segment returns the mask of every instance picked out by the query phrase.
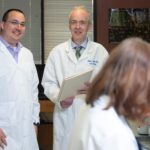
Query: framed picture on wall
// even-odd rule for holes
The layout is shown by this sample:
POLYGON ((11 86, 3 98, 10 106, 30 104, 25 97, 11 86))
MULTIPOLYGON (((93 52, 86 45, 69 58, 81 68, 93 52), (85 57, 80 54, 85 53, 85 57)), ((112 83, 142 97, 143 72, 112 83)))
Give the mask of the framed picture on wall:
POLYGON ((127 0, 123 1, 119 0, 108 0, 110 1, 102 0, 94 0, 94 40, 104 45, 108 51, 111 51, 119 42, 128 37, 135 36, 141 37, 149 42, 150 42, 150 1, 148 0, 127 0))
POLYGON ((150 8, 111 8, 108 10, 109 12, 108 16, 109 20, 109 26, 108 30, 109 38, 109 43, 112 43, 119 42, 126 38, 136 36, 140 37, 150 42, 150 8))

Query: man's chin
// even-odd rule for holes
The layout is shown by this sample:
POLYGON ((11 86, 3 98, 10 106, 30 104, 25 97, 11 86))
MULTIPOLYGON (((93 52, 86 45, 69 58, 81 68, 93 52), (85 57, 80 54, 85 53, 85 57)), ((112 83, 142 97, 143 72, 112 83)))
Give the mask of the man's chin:
POLYGON ((73 41, 77 43, 82 43, 84 41, 83 38, 74 38, 73 41))
POLYGON ((14 38, 16 42, 19 42, 21 40, 22 36, 18 36, 14 38))

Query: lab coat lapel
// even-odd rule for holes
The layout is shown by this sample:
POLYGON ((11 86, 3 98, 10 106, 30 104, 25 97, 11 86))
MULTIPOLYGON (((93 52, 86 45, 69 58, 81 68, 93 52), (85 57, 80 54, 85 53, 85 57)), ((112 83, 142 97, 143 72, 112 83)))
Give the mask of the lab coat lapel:
POLYGON ((15 60, 7 49, 4 44, 2 44, 1 40, 0 43, 0 51, 1 51, 5 54, 7 58, 5 59, 9 59, 7 60, 12 62, 10 63, 13 63, 17 65, 17 62, 16 64, 15 60))
POLYGON ((83 52, 79 59, 80 60, 86 59, 90 56, 92 56, 92 53, 96 52, 93 50, 95 49, 91 49, 90 46, 90 41, 89 41, 86 48, 83 52))
POLYGON ((69 40, 67 47, 66 48, 66 52, 68 57, 73 63, 77 63, 77 59, 73 50, 71 46, 70 42, 69 40))
POLYGON ((92 51, 94 50, 90 48, 90 42, 92 41, 88 41, 87 47, 86 48, 83 53, 77 61, 77 59, 73 50, 71 46, 71 42, 70 39, 66 48, 66 51, 67 55, 72 62, 76 64, 78 61, 85 59, 88 59, 86 58, 90 56, 94 53, 96 52, 94 51, 92 51))

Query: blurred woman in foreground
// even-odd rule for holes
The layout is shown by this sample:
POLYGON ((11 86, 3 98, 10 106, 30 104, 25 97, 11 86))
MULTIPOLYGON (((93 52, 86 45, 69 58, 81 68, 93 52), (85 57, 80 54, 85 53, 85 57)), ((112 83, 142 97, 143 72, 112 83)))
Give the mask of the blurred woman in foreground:
POLYGON ((139 150, 138 145, 134 135, 132 131, 128 125, 126 119, 129 119, 135 121, 142 122, 148 117, 150 117, 150 44, 147 42, 139 38, 129 38, 120 43, 112 52, 106 63, 104 65, 102 69, 93 81, 90 88, 86 99, 87 105, 82 108, 76 120, 76 123, 73 130, 69 145, 69 150, 139 150))

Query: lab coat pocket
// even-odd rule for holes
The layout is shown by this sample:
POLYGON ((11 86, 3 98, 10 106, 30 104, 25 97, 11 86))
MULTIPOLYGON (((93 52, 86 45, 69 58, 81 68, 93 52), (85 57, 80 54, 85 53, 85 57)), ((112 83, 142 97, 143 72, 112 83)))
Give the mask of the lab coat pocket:
POLYGON ((10 126, 15 120, 16 122, 15 107, 15 103, 13 102, 0 102, 0 127, 10 126))

